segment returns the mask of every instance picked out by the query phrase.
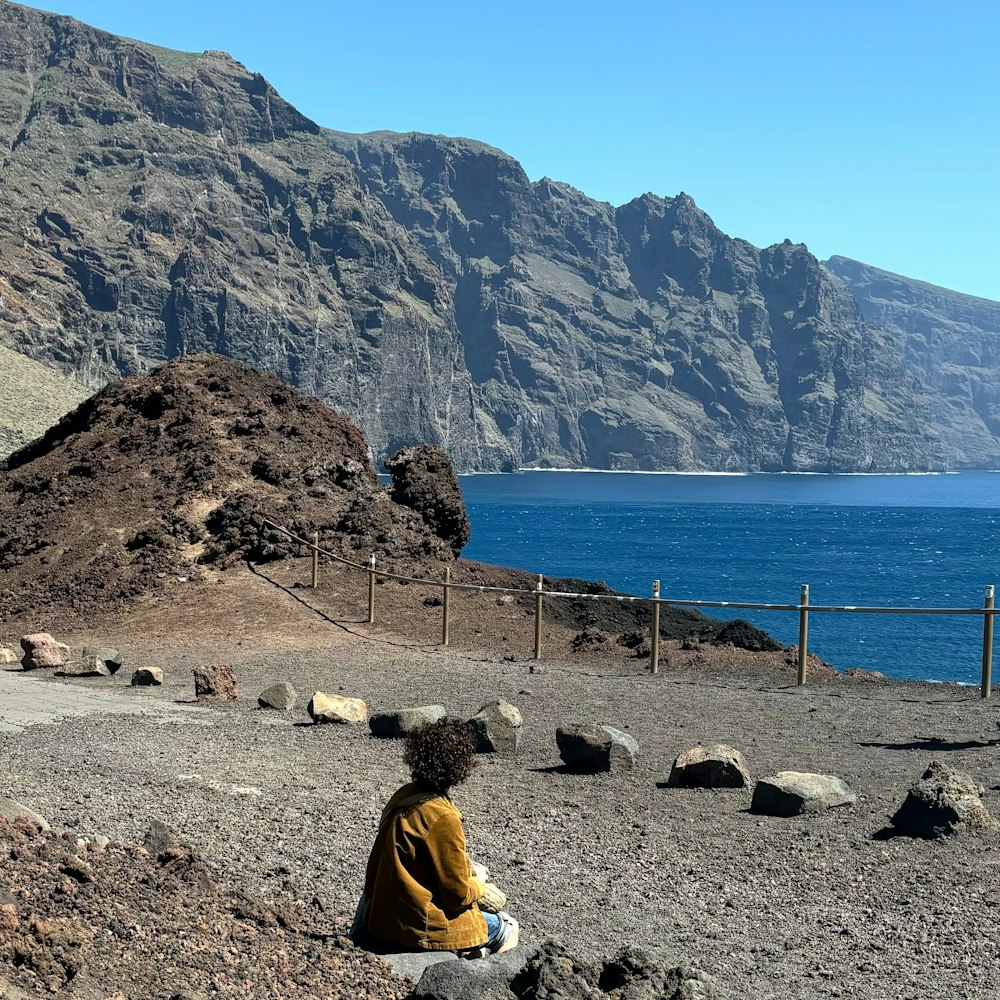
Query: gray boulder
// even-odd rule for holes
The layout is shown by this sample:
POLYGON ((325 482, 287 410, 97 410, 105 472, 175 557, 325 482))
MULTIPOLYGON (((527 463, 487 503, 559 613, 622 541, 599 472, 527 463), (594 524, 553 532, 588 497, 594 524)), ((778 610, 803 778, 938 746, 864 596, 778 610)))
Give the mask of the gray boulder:
POLYGON ((640 747, 633 737, 610 726, 602 724, 586 724, 557 728, 556 739, 560 755, 568 769, 583 773, 614 772, 632 769, 640 747))
POLYGON ((28 820, 44 831, 48 831, 50 827, 46 820, 38 813, 26 806, 10 798, 0 797, 0 819, 9 820, 20 818, 28 820))
POLYGON ((694 747, 679 755, 674 763, 667 782, 672 786, 709 788, 738 788, 749 787, 751 780, 748 764, 741 752, 725 745, 715 744, 694 747))
POLYGON ((475 741, 477 753, 495 753, 503 755, 514 755, 519 749, 523 719, 519 710, 511 704, 500 699, 484 704, 468 722, 469 727, 475 741))
POLYGON ((429 705, 373 714, 368 720, 370 731, 374 737, 388 739, 403 738, 418 729, 446 718, 446 709, 440 705, 429 705))
POLYGON ((982 804, 979 787, 969 775, 934 760, 920 779, 909 791, 903 803, 889 822, 895 829, 908 836, 929 839, 941 838, 963 831, 994 831, 1000 829, 1000 825, 982 804))
POLYGON ((60 677, 111 677, 111 672, 104 660, 92 655, 85 655, 79 660, 66 663, 55 669, 54 674, 60 677))
POLYGON ((132 686, 162 686, 164 678, 163 670, 158 667, 150 667, 148 668, 140 668, 133 672, 131 683, 132 686))
POLYGON ((792 771, 784 771, 758 781, 755 787, 751 803, 751 812, 758 814, 785 817, 821 812, 839 806, 853 804, 858 796, 845 781, 836 776, 792 771))
POLYGON ((272 709, 282 711, 290 711, 295 708, 297 701, 297 691, 290 682, 279 682, 268 687, 258 695, 258 706, 263 709, 272 709))
POLYGON ((88 657, 94 657, 103 661, 108 670, 111 675, 115 674, 120 670, 124 663, 124 656, 116 649, 109 647, 85 647, 83 651, 82 657, 85 661, 88 657))
POLYGON ((58 667, 68 662, 70 657, 70 651, 68 646, 58 642, 48 633, 34 633, 23 636, 20 640, 20 644, 24 653, 21 660, 23 670, 58 667))
POLYGON ((158 819, 153 819, 144 837, 144 846, 151 853, 159 855, 180 845, 180 840, 175 831, 162 821, 158 819))

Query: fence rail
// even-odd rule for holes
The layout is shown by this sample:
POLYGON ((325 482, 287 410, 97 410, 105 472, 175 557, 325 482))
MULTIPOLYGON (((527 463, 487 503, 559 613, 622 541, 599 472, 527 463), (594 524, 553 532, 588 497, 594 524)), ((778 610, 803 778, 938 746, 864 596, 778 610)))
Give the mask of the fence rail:
POLYGON ((653 581, 651 597, 646 598, 633 595, 609 594, 585 594, 544 589, 544 576, 539 574, 534 589, 458 583, 451 581, 451 568, 446 566, 444 580, 436 580, 379 570, 374 553, 366 563, 355 562, 319 546, 319 535, 316 531, 310 540, 269 519, 262 519, 262 523, 310 550, 312 561, 312 588, 317 589, 319 578, 319 556, 368 574, 368 624, 375 624, 377 578, 443 589, 442 645, 448 646, 450 638, 450 594, 452 590, 534 597, 534 660, 540 660, 542 655, 543 600, 548 598, 647 604, 651 606, 650 673, 657 673, 659 664, 659 623, 661 607, 735 609, 799 613, 798 682, 802 686, 807 680, 808 634, 809 615, 830 613, 869 614, 982 616, 983 623, 982 671, 980 692, 983 699, 991 698, 993 630, 995 617, 1000 611, 994 604, 994 585, 986 586, 983 606, 970 608, 932 608, 814 605, 809 603, 809 584, 801 585, 799 604, 785 604, 677 599, 661 596, 660 580, 653 581))

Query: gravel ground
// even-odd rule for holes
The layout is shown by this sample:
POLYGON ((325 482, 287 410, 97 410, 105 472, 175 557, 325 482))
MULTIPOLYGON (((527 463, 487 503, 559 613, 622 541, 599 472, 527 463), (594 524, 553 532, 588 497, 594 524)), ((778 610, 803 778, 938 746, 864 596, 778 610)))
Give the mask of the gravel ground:
MULTIPOLYGON (((329 575, 319 593, 283 592, 249 575, 222 587, 191 588, 86 629, 63 620, 59 637, 78 645, 92 637, 118 646, 129 658, 118 678, 76 682, 115 691, 125 704, 142 698, 191 700, 191 666, 212 662, 234 664, 242 690, 237 703, 164 719, 110 713, 0 736, 0 791, 33 806, 59 828, 139 842, 153 817, 169 821, 227 881, 277 900, 298 899, 333 924, 353 907, 381 805, 405 778, 398 742, 373 740, 364 728, 310 726, 303 705, 315 689, 363 697, 373 711, 436 702, 463 717, 498 695, 518 705, 526 719, 521 751, 516 759, 485 758, 469 782, 456 791, 472 850, 507 891, 527 945, 554 934, 584 956, 605 956, 626 943, 641 946, 668 965, 694 961, 737 997, 966 998, 995 998, 1000 992, 1000 842, 995 836, 929 843, 878 836, 910 785, 935 757, 969 772, 986 788, 985 804, 1000 816, 1000 759, 997 705, 980 703, 976 690, 947 685, 827 681, 796 690, 786 655, 667 650, 668 669, 653 677, 615 645, 573 660, 564 655, 572 635, 549 628, 544 673, 529 673, 530 619, 476 595, 460 607, 450 651, 432 647, 436 609, 424 609, 414 591, 410 618, 397 611, 375 630, 356 623, 360 590, 329 575), (697 743, 718 741, 741 748, 757 776, 788 768, 838 774, 859 790, 858 805, 810 818, 774 819, 749 815, 750 792, 661 788, 677 753, 697 743), (635 735, 643 751, 637 769, 628 775, 579 776, 561 772, 553 731, 564 722, 605 721, 635 735), (290 680, 300 691, 301 708, 283 717, 256 709, 257 692, 275 680, 290 680), (168 683, 156 690, 127 687, 132 667, 163 665, 168 683)), ((11 622, 8 634, 51 624, 11 622)))

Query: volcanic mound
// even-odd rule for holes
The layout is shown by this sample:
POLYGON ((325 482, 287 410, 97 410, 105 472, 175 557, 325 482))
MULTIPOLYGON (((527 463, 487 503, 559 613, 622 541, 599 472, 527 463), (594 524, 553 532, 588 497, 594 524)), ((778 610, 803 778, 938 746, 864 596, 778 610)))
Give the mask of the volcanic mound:
POLYGON ((396 486, 392 494, 379 484, 363 434, 346 418, 273 377, 221 356, 204 354, 180 357, 144 376, 112 384, 70 413, 38 440, 10 456, 0 477, 0 598, 7 616, 47 606, 78 610, 122 606, 136 596, 248 560, 261 562, 297 553, 299 546, 265 524, 268 519, 304 536, 318 530, 322 546, 359 559, 373 553, 399 563, 454 559, 467 537, 459 517, 437 518, 423 488, 420 510, 399 502, 413 492, 404 485, 410 467, 426 487, 426 467, 435 467, 446 503, 460 495, 451 463, 439 448, 417 448, 393 470, 396 486))

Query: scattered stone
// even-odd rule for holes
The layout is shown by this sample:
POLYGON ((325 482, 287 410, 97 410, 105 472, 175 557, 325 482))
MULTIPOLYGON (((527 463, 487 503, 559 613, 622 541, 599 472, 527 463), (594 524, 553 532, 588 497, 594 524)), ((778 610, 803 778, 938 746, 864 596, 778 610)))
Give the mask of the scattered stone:
POLYGON ((54 675, 61 677, 111 677, 111 671, 102 659, 91 655, 84 655, 81 660, 68 662, 55 669, 54 675))
POLYGON ((153 819, 144 837, 144 845, 149 852, 158 855, 165 853, 169 850, 180 846, 180 840, 176 833, 166 824, 158 819, 153 819))
POLYGON ((68 662, 70 657, 70 651, 68 646, 58 642, 48 633, 35 633, 21 637, 20 644, 25 653, 20 660, 24 670, 58 667, 68 662))
POLYGON ((416 730, 445 718, 447 714, 446 709, 440 705, 429 705, 373 714, 368 721, 369 727, 373 736, 387 739, 402 738, 416 730))
POLYGON ((103 661, 111 675, 115 674, 120 670, 124 663, 124 656, 116 649, 109 647, 85 647, 81 658, 86 659, 92 656, 103 661))
POLYGON ((195 691, 197 699, 204 700, 231 701, 237 698, 238 692, 234 670, 230 665, 215 665, 214 666, 194 668, 195 691))
POLYGON ((980 798, 980 788, 968 774, 934 760, 917 783, 910 789, 902 805, 890 820, 891 826, 907 836, 929 839, 941 838, 963 831, 991 831, 1000 829, 1000 823, 987 811, 980 798))
POLYGON ((534 662, 529 665, 529 674, 543 674, 546 672, 546 668, 542 664, 534 662))
POLYGON ((326 694, 317 690, 308 704, 308 713, 315 723, 333 723, 360 724, 366 722, 368 717, 367 704, 362 699, 326 694))
POLYGON ((0 665, 15 663, 19 661, 19 657, 15 651, 9 647, 4 646, 0 646, 0 665))
POLYGON ((561 758, 570 770, 585 773, 614 772, 632 769, 640 747, 633 737, 610 726, 601 724, 585 724, 557 728, 556 739, 561 758))
POLYGON ((258 695, 258 706, 263 709, 273 709, 281 711, 290 711, 295 708, 297 701, 297 692, 294 686, 288 682, 281 682, 269 686, 258 695))
POLYGON ((147 668, 140 668, 133 672, 131 683, 132 686, 160 686, 163 684, 164 676, 162 668, 156 667, 151 667, 147 668))
POLYGON ((95 844, 102 848, 107 848, 111 842, 110 838, 102 834, 98 834, 93 838, 95 844))
POLYGON ((423 599, 423 606, 428 607, 441 607, 443 604, 443 599, 439 596, 435 595, 431 595, 423 599))
POLYGON ((887 675, 879 671, 872 671, 861 668, 851 668, 840 673, 839 678, 845 680, 849 680, 867 682, 887 680, 887 675))
POLYGON ((680 648, 687 651, 700 649, 700 637, 696 634, 691 634, 683 638, 681 642, 680 648))
POLYGON ((506 607, 515 604, 515 596, 511 594, 501 594, 496 601, 497 606, 506 607))
POLYGON ((858 797, 845 781, 836 776, 792 771, 784 771, 758 781, 755 787, 751 804, 751 812, 758 814, 785 817, 821 812, 839 806, 853 804, 858 797))
POLYGON ((726 745, 714 744, 706 746, 696 746, 680 754, 674 762, 668 781, 671 786, 710 788, 738 788, 749 787, 751 778, 747 762, 740 751, 726 745))
POLYGON ((523 719, 519 709, 507 702, 501 699, 484 704, 468 722, 478 753, 496 753, 504 755, 514 755, 519 748, 523 719))
POLYGON ((0 797, 0 819, 13 820, 20 817, 28 820, 44 831, 48 831, 50 827, 46 820, 38 813, 26 806, 10 798, 0 797))

